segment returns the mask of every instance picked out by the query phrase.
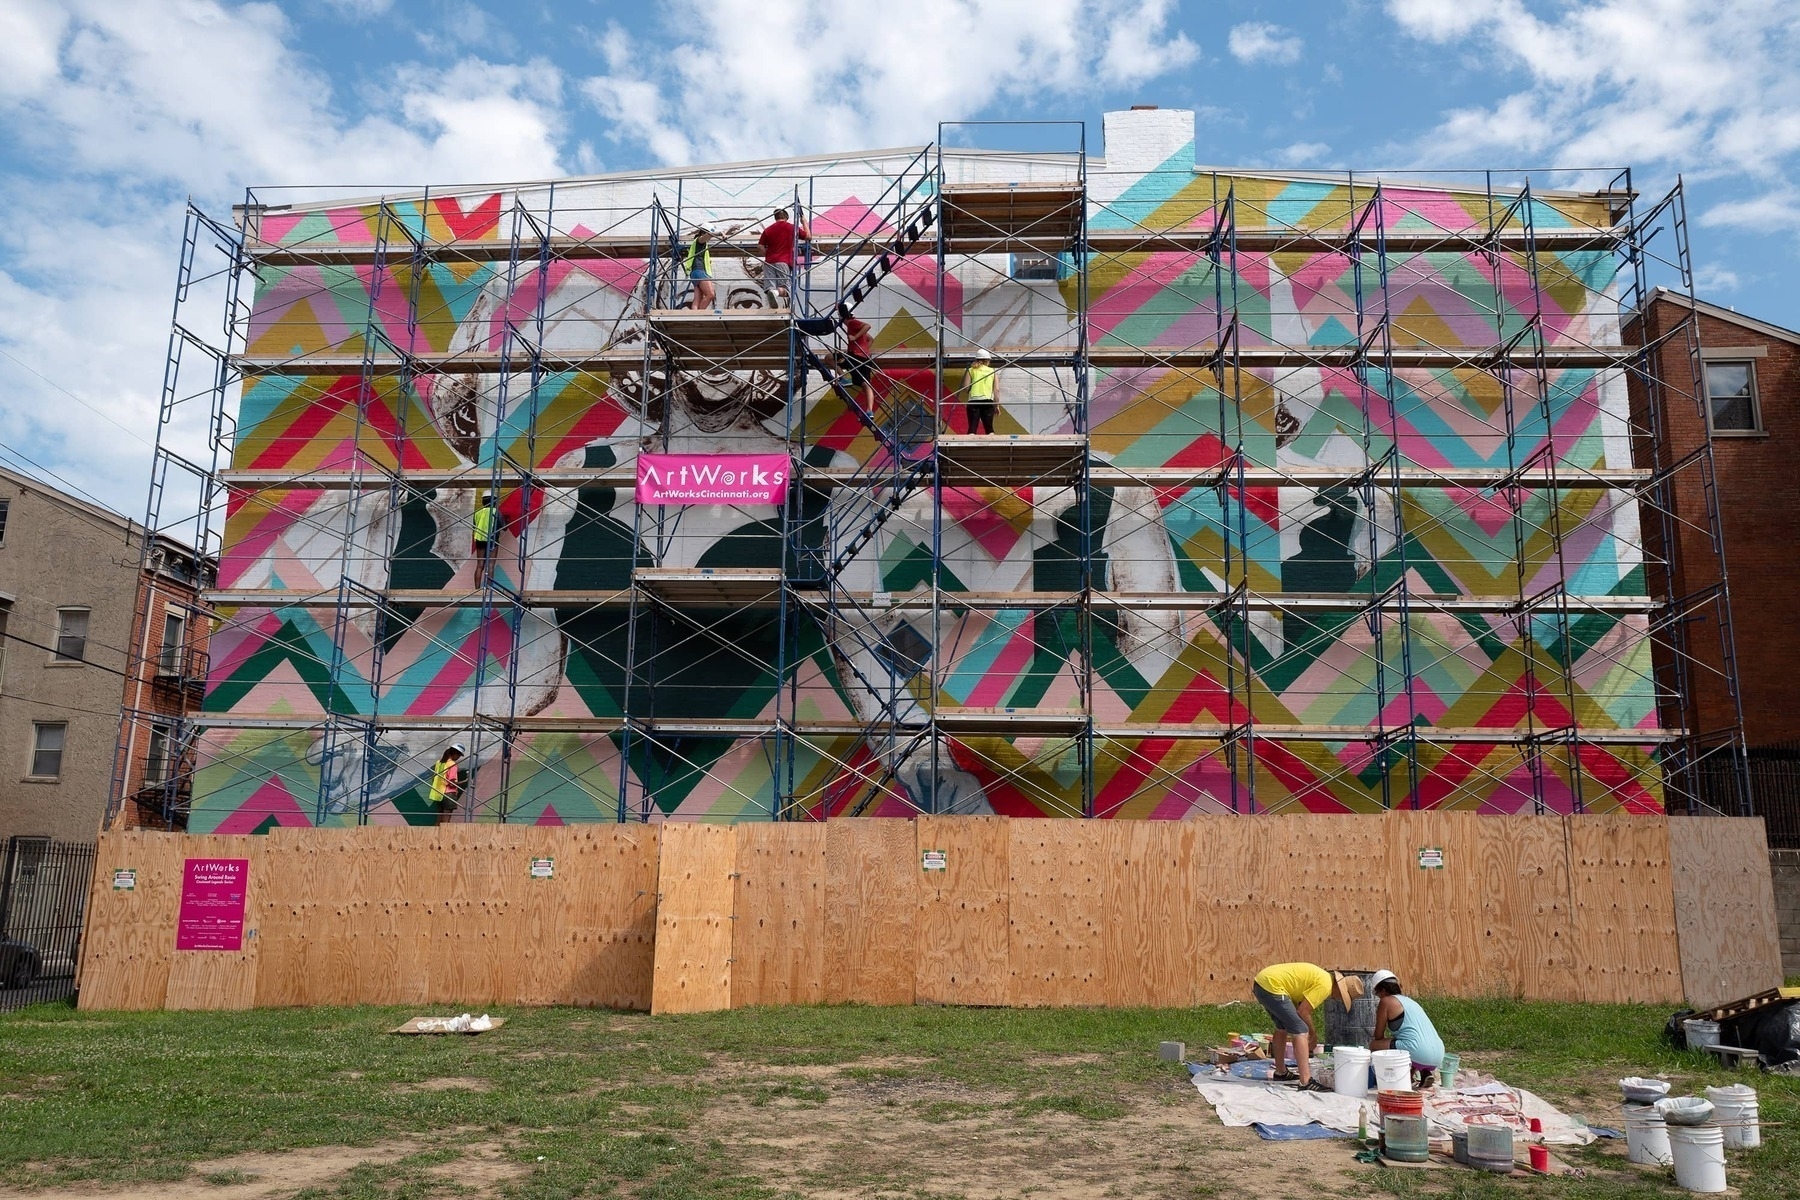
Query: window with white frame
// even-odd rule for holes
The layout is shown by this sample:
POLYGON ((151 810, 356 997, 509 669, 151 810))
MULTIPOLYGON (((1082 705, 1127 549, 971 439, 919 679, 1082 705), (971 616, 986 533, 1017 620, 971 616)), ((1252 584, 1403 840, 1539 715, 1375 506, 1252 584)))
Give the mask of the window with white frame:
POLYGON ((1757 432, 1761 429, 1753 359, 1709 359, 1705 364, 1705 376, 1709 405, 1709 420, 1713 432, 1757 432))
POLYGON ((184 618, 179 614, 166 611, 161 646, 158 662, 158 673, 164 675, 176 675, 182 672, 184 649, 184 618))
POLYGON ((0 546, 4 546, 7 523, 10 505, 10 497, 0 497, 0 546))
POLYGON ((66 741, 67 724, 60 722, 33 722, 33 744, 29 773, 32 778, 45 779, 60 778, 66 741))
POLYGON ((58 610, 57 639, 54 654, 54 662, 81 662, 85 660, 85 649, 88 636, 90 609, 84 608, 63 608, 58 610))
POLYGON ((171 740, 169 726, 161 724, 151 724, 149 731, 145 770, 143 782, 146 787, 162 786, 169 777, 171 740))
POLYGON ((1016 280, 1027 281, 1057 281, 1060 276, 1060 259, 1054 254, 1026 252, 1013 254, 1011 258, 1011 277, 1016 280))

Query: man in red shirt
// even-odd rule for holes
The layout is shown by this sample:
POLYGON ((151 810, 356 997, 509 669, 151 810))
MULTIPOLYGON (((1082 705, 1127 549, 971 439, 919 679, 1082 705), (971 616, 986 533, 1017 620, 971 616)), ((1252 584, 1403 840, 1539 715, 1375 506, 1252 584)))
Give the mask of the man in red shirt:
POLYGON ((763 229, 758 241, 764 257, 763 285, 770 292, 777 307, 787 307, 790 302, 790 291, 795 262, 796 239, 803 241, 810 240, 810 235, 803 223, 797 225, 789 220, 789 212, 785 209, 776 209, 770 224, 763 229))

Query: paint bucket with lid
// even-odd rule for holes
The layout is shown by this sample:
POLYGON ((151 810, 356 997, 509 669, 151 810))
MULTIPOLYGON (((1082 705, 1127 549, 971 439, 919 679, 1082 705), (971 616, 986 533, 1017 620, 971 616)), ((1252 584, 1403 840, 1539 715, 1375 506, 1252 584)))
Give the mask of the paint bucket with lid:
POLYGON ((1510 1173, 1515 1168, 1513 1130, 1508 1126, 1469 1124, 1466 1128, 1468 1136, 1468 1153, 1470 1166, 1500 1174, 1510 1173))
POLYGON ((1382 1135, 1382 1156, 1396 1161, 1418 1163, 1427 1161, 1429 1154, 1428 1121, 1422 1116, 1395 1115, 1384 1116, 1382 1135))
POLYGON ((1723 1131, 1725 1148, 1749 1149, 1761 1146, 1758 1097, 1755 1088, 1744 1084, 1734 1084, 1722 1087, 1706 1087, 1705 1095, 1715 1106, 1714 1120, 1723 1131))
POLYGON ((1631 1162, 1644 1165, 1669 1165, 1672 1160, 1667 1126, 1661 1114, 1651 1105, 1626 1104, 1622 1109, 1627 1141, 1628 1158, 1631 1162))
POLYGON ((1715 1125, 1668 1126, 1668 1135, 1673 1156, 1674 1175, 1677 1185, 1691 1191, 1712 1193, 1725 1191, 1727 1187, 1725 1164, 1723 1130, 1715 1125))
POLYGON ((1373 1051, 1371 1061, 1375 1076, 1375 1085, 1378 1090, 1411 1091, 1411 1052, 1399 1049, 1373 1051))
POLYGON ((1333 1089, 1336 1094, 1357 1098, 1367 1097, 1368 1092, 1369 1065, 1371 1052, 1365 1048, 1354 1046, 1335 1046, 1332 1051, 1334 1075, 1333 1089))

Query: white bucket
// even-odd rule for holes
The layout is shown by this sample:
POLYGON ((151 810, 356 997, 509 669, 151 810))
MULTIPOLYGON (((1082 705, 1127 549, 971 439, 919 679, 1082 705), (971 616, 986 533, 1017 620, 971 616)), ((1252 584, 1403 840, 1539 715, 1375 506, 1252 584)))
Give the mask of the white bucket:
POLYGON ((1705 1089, 1707 1098, 1715 1105, 1714 1120, 1722 1130, 1725 1148, 1748 1149, 1761 1146, 1758 1097, 1754 1088, 1744 1084, 1734 1084, 1723 1087, 1709 1087, 1705 1089))
POLYGON ((1652 1106, 1627 1105, 1623 1110, 1629 1162, 1647 1165, 1669 1165, 1673 1160, 1666 1122, 1652 1106))
POLYGON ((1402 1091, 1411 1091, 1411 1056, 1409 1051, 1398 1049, 1371 1052, 1371 1061, 1375 1074, 1377 1090, 1402 1091))
POLYGON ((1334 1090, 1336 1094, 1357 1098, 1368 1096, 1368 1082, 1371 1051, 1365 1048, 1353 1046, 1338 1046, 1333 1048, 1334 1090))
POLYGON ((1678 1186, 1695 1192, 1723 1192, 1727 1189, 1723 1130, 1714 1125, 1672 1126, 1667 1129, 1672 1152, 1675 1178, 1678 1186))
POLYGON ((1683 1022, 1687 1049, 1696 1050, 1721 1044, 1720 1026, 1718 1022, 1708 1020, 1690 1019, 1683 1022))

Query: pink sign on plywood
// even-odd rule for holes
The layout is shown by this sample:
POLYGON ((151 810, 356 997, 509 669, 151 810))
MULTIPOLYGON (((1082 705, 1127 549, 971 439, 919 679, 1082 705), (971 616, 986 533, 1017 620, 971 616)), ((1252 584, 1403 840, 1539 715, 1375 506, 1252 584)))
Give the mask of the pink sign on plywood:
POLYGON ((640 454, 637 459, 636 501, 640 504, 690 505, 695 504, 780 504, 785 501, 792 460, 782 455, 730 455, 640 454))
POLYGON ((185 859, 178 919, 176 950, 242 950, 246 905, 249 859, 185 859))

